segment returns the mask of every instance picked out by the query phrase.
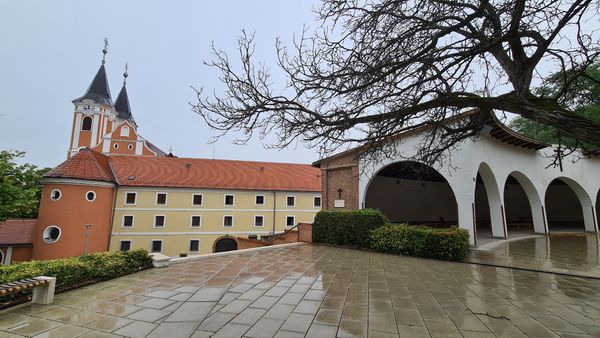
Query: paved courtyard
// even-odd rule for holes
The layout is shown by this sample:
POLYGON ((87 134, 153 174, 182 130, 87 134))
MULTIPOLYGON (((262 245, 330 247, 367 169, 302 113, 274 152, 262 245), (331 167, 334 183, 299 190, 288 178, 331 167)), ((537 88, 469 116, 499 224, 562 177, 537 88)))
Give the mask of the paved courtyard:
POLYGON ((513 267, 581 276, 600 278, 600 248, 597 234, 583 234, 571 235, 533 236, 506 241, 496 241, 485 245, 476 250, 472 250, 466 261, 501 266, 513 267))
POLYGON ((56 295, 56 303, 48 306, 28 305, 0 312, 0 337, 26 336, 53 337, 113 337, 120 336, 143 337, 302 337, 430 337, 600 337, 600 280, 471 264, 455 263, 404 257, 314 245, 298 245, 215 257, 175 264, 168 268, 154 269, 56 295))

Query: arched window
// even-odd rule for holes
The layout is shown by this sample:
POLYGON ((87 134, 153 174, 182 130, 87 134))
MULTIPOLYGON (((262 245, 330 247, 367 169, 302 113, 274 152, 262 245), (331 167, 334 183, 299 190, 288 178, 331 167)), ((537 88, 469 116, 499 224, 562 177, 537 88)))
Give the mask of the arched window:
POLYGON ((90 131, 92 127, 92 119, 90 116, 86 116, 83 118, 81 130, 86 131, 90 131))
POLYGON ((129 127, 125 126, 124 125, 121 129, 120 136, 124 137, 128 137, 129 135, 129 127))

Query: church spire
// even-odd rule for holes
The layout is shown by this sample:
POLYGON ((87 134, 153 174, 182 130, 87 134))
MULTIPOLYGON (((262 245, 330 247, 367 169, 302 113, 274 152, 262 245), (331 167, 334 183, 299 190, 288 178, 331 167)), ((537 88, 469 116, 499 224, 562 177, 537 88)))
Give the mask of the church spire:
POLYGON ((126 87, 126 82, 128 75, 127 71, 129 66, 125 63, 125 70, 123 74, 123 85, 118 95, 114 106, 117 113, 118 118, 124 120, 128 120, 135 123, 132 115, 128 97, 126 87))
POLYGON ((104 40, 105 44, 103 51, 102 49, 103 56, 101 65, 85 94, 81 97, 72 101, 75 102, 81 101, 85 99, 89 99, 101 104, 112 105, 112 100, 108 83, 107 78, 105 67, 105 57, 107 53, 108 44, 108 40, 106 39, 104 40))

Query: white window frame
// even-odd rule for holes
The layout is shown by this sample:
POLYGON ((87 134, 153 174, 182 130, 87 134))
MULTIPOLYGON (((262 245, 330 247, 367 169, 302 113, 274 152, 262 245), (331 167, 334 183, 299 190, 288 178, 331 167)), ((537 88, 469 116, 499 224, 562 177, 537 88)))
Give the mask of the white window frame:
POLYGON ((225 194, 224 197, 224 206, 227 207, 234 207, 235 205, 235 194, 225 194), (232 196, 233 198, 232 204, 228 205, 227 203, 226 205, 227 196, 232 196))
POLYGON ((122 215, 122 217, 121 228, 125 228, 130 229, 128 228, 133 228, 135 224, 135 216, 133 215, 122 215), (132 217, 132 225, 130 226, 125 226, 125 217, 132 217))
POLYGON ((53 189, 50 194, 50 199, 53 201, 57 201, 61 199, 62 197, 62 191, 58 189, 53 189), (59 197, 55 199, 53 197, 54 192, 56 192, 56 190, 59 194, 59 197))
POLYGON ((124 242, 128 242, 129 244, 129 249, 125 251, 131 251, 132 249, 132 240, 120 240, 119 243, 119 251, 121 252, 125 252, 122 249, 122 243, 124 242))
POLYGON ((122 126, 120 132, 120 137, 129 137, 130 129, 128 126, 122 126))
POLYGON ((150 248, 149 253, 162 253, 164 249, 164 244, 162 239, 154 239, 150 240, 150 248), (153 243, 155 242, 160 242, 161 244, 160 251, 153 251, 153 243))
POLYGON ((48 244, 52 244, 57 243, 60 239, 62 235, 62 230, 59 226, 55 225, 49 225, 45 227, 43 232, 42 233, 42 239, 44 243, 48 244), (46 231, 52 227, 52 228, 56 228, 59 230, 59 234, 57 238, 53 241, 50 241, 52 242, 46 240, 45 235, 46 231))
POLYGON ((133 150, 134 148, 133 144, 128 144, 127 148, 129 149, 127 150, 133 150))
POLYGON ((124 193, 124 205, 131 205, 135 206, 137 203, 137 192, 129 191, 124 193), (128 194, 134 194, 135 196, 135 202, 133 203, 127 203, 127 198, 128 194))
POLYGON ((96 197, 97 197, 97 193, 94 191, 87 191, 85 195, 86 201, 91 202, 95 201, 96 197), (91 199, 87 199, 89 198, 87 197, 89 193, 93 193, 94 194, 94 198, 90 200, 91 199))
POLYGON ((223 215, 223 220, 222 224, 223 228, 233 228, 235 224, 235 219, 233 215, 223 215), (227 226, 225 225, 225 221, 226 217, 231 217, 231 226, 227 226))
POLYGON ((286 207, 296 207, 297 201, 296 195, 286 195, 286 207), (289 205, 288 202, 289 197, 293 197, 294 201, 294 204, 293 205, 289 205))
POLYGON ((265 226, 265 219, 264 215, 255 215, 254 217, 254 221, 253 223, 255 224, 253 224, 255 228, 264 228, 265 226), (256 219, 257 217, 261 217, 262 219, 262 224, 261 226, 257 226, 256 223, 256 219))
POLYGON ((202 207, 204 204, 204 198, 203 193, 193 193, 192 196, 191 205, 194 207, 202 207), (194 197, 197 195, 201 196, 201 203, 199 204, 194 204, 194 197))
POLYGON ((159 229, 166 228, 167 224, 167 220, 166 215, 162 214, 157 214, 153 215, 153 228, 157 228, 159 229), (157 226, 156 223, 156 217, 160 217, 162 216, 163 218, 163 225, 161 226, 157 226))
POLYGON ((189 227, 193 229, 197 229, 202 228, 202 215, 192 215, 191 214, 190 219, 189 227), (193 218, 195 217, 199 217, 200 219, 199 225, 198 226, 194 226, 193 223, 193 218))
POLYGON ((88 115, 83 115, 83 117, 81 119, 81 124, 80 131, 84 131, 91 132, 93 128, 93 120, 92 116, 88 115), (83 129, 84 125, 84 121, 87 117, 88 118, 91 120, 90 129, 83 129))
POLYGON ((323 201, 322 196, 313 196, 313 207, 316 208, 322 208, 323 201), (319 206, 315 205, 315 201, 318 197, 320 200, 320 204, 319 206))
POLYGON ((167 206, 168 204, 168 193, 166 192, 156 192, 155 197, 155 206, 167 206), (158 204, 158 198, 159 194, 164 194, 165 196, 165 203, 163 204, 158 204))
POLYGON ((193 238, 189 240, 188 245, 188 252, 191 253, 200 253, 201 249, 201 243, 200 239, 193 238), (198 241, 198 250, 196 251, 192 251, 191 248, 191 242, 194 241, 198 241))
POLYGON ((295 215, 287 215, 285 221, 285 227, 288 228, 292 227, 296 225, 296 219, 295 215), (288 218, 291 218, 289 217, 293 218, 293 223, 292 225, 288 225, 288 218))
POLYGON ((114 143, 113 146, 114 149, 119 149, 119 144, 118 143, 114 143))
POLYGON ((262 206, 266 205, 266 196, 262 194, 259 194, 255 195, 255 205, 258 206, 262 206), (258 196, 263 198, 263 202, 262 204, 258 204, 256 200, 258 196))

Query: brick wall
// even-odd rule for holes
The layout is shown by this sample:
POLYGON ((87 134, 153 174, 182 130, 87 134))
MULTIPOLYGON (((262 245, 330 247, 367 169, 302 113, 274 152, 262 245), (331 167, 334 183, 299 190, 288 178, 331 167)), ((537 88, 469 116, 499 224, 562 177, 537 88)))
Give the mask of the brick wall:
POLYGON ((322 178, 323 209, 335 209, 335 200, 345 200, 345 205, 344 209, 359 209, 358 191, 359 179, 358 162, 354 159, 355 155, 353 152, 346 155, 331 159, 321 163, 322 178))
POLYGON ((271 245, 271 243, 267 243, 259 240, 255 240, 239 237, 236 238, 236 239, 238 246, 238 250, 260 247, 271 245))
POLYGON ((301 242, 308 243, 312 243, 312 224, 308 223, 300 223, 299 226, 299 241, 301 242))

